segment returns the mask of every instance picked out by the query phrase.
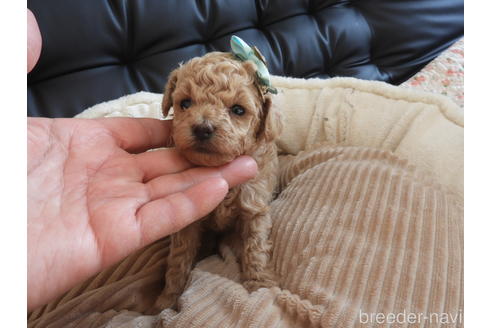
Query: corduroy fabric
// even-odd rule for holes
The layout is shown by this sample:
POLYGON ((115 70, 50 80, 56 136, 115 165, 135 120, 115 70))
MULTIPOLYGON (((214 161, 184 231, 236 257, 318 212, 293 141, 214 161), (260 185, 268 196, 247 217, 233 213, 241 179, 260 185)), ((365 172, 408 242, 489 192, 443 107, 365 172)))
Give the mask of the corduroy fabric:
MULTIPOLYGON (((370 148, 321 146, 297 155, 282 158, 279 196, 272 204, 273 227, 272 232, 274 268, 279 278, 280 288, 262 289, 250 294, 239 284, 239 265, 225 246, 223 256, 213 256, 201 261, 193 271, 185 291, 179 300, 179 311, 165 310, 158 316, 141 316, 142 309, 162 286, 160 282, 164 268, 165 241, 147 248, 66 295, 60 300, 31 315, 29 319, 29 327, 323 327, 353 327, 388 326, 380 323, 365 323, 362 314, 425 314, 420 323, 426 327, 461 327, 463 299, 463 210, 461 198, 451 194, 429 175, 389 152, 370 148), (430 322, 429 316, 436 320, 438 315, 441 322, 430 322), (449 320, 447 325, 442 324, 444 315, 449 320)), ((398 328, 412 325, 399 324, 398 328)))

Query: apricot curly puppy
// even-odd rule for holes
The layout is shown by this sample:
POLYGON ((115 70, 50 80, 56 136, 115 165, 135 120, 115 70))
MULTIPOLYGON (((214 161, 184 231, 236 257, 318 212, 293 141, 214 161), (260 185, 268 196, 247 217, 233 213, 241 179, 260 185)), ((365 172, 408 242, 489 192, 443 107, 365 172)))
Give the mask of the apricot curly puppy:
POLYGON ((162 309, 174 306, 178 296, 182 293, 197 255, 205 231, 230 232, 241 245, 233 250, 238 258, 242 272, 243 285, 251 292, 261 287, 275 286, 276 282, 269 264, 271 245, 269 239, 271 221, 268 210, 276 183, 278 162, 276 145, 274 141, 281 131, 281 122, 279 114, 274 110, 270 96, 262 92, 255 75, 256 67, 252 61, 239 61, 230 53, 213 52, 201 57, 193 59, 171 73, 165 89, 162 107, 166 117, 172 105, 174 111, 173 128, 173 137, 176 148, 191 162, 198 165, 215 166, 224 164, 243 154, 252 156, 258 164, 259 173, 253 180, 231 189, 225 199, 212 213, 171 236, 170 252, 168 256, 165 288, 156 301, 155 308, 162 309))

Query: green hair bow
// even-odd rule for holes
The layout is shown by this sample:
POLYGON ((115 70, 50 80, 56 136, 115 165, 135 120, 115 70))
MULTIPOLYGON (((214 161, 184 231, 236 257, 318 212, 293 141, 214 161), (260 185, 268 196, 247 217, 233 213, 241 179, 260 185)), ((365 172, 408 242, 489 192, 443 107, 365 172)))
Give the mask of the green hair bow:
POLYGON ((265 59, 258 49, 254 45, 252 48, 245 42, 240 38, 234 35, 233 34, 230 41, 232 52, 239 60, 244 61, 250 60, 256 64, 257 68, 256 74, 261 88, 265 89, 265 93, 269 92, 277 95, 277 89, 272 86, 270 80, 270 75, 267 68, 265 59))

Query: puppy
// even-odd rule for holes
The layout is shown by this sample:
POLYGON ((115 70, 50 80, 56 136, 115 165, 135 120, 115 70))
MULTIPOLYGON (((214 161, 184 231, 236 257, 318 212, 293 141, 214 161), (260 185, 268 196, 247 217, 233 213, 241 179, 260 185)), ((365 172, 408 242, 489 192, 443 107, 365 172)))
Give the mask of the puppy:
POLYGON ((226 232, 241 243, 234 251, 240 263, 243 285, 250 292, 262 287, 276 286, 276 282, 269 264, 271 245, 269 238, 271 223, 268 209, 276 183, 278 165, 277 150, 274 141, 281 131, 280 115, 274 110, 270 96, 264 93, 258 83, 256 75, 257 66, 251 61, 241 61, 229 53, 213 52, 201 57, 192 59, 171 73, 165 89, 162 106, 163 114, 167 116, 172 106, 174 111, 173 126, 173 139, 176 147, 184 157, 196 165, 211 166, 223 165, 244 154, 251 156, 256 160, 259 170, 258 175, 248 182, 231 189, 224 200, 212 213, 171 236, 170 252, 168 256, 164 290, 157 299, 154 308, 160 310, 174 306, 178 296, 182 293, 197 255, 205 231, 226 232))

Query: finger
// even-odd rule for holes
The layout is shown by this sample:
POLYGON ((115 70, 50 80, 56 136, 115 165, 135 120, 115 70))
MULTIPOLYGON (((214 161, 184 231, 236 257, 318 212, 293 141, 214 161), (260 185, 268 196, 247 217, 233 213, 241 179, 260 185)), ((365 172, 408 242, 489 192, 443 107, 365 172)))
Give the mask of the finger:
POLYGON ((228 191, 228 184, 224 179, 218 178, 204 180, 204 181, 184 191, 173 194, 166 197, 149 202, 137 211, 136 216, 140 226, 142 246, 146 245, 158 239, 173 233, 183 228, 193 222, 205 216, 215 209, 224 198, 228 191))
POLYGON ((141 152, 153 148, 169 146, 171 142, 171 130, 172 122, 169 120, 161 120, 146 118, 102 118, 97 121, 105 126, 105 128, 110 131, 115 140, 120 147, 130 152, 141 152))
POLYGON ((188 161, 174 148, 168 148, 166 149, 161 149, 153 151, 150 151, 134 155, 137 162, 137 164, 144 173, 143 181, 146 182, 150 180, 163 175, 177 173, 193 167, 193 165, 188 161))
POLYGON ((208 179, 215 178, 225 179, 228 184, 229 189, 252 178, 257 174, 257 164, 250 156, 242 156, 221 167, 202 167, 192 168, 179 173, 160 176, 146 183, 151 200, 161 198, 187 189, 194 185, 202 182, 208 179))

